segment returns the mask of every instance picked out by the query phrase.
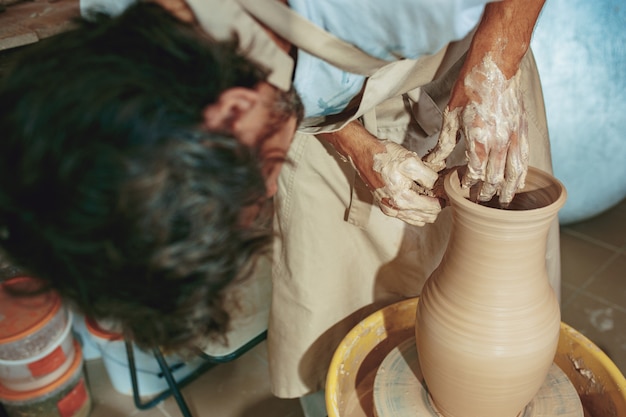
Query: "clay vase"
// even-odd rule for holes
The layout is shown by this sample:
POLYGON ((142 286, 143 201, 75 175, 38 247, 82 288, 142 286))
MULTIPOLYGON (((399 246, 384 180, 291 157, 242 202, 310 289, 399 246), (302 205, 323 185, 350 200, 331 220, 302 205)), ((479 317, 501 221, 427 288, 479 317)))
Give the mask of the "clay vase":
POLYGON ((543 383, 555 356, 559 336, 560 312, 556 296, 549 284, 545 264, 546 241, 549 226, 566 200, 566 190, 560 182, 545 172, 530 167, 524 190, 517 194, 507 210, 471 202, 468 198, 468 191, 461 188, 457 171, 453 171, 445 179, 444 188, 449 198, 453 215, 452 233, 442 262, 425 284, 417 307, 416 324, 416 340, 420 366, 431 401, 437 411, 445 417, 517 417, 534 397, 543 383))

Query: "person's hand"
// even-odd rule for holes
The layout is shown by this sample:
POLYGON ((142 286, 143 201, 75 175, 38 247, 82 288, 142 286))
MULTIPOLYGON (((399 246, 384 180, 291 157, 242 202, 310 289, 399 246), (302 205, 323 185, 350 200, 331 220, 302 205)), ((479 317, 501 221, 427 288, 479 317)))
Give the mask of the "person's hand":
POLYGON ((528 167, 529 150, 523 98, 519 88, 519 70, 512 78, 507 79, 488 54, 479 65, 475 66, 453 90, 450 102, 444 113, 443 127, 437 145, 425 159, 426 164, 438 172, 445 167, 445 161, 455 146, 460 135, 465 141, 468 166, 461 183, 466 188, 479 184, 478 197, 479 201, 488 201, 495 195, 499 195, 499 202, 505 206, 509 204, 517 191, 523 188, 528 167))
POLYGON ((445 168, 445 161, 461 136, 465 140, 468 166, 462 183, 466 188, 478 184, 472 195, 478 194, 478 200, 487 201, 497 194, 502 205, 508 205, 517 191, 523 188, 528 167, 529 155, 526 115, 520 85, 520 64, 528 49, 534 27, 545 0, 509 0, 488 3, 476 31, 445 111, 441 134, 437 146, 425 159, 426 164, 437 171, 445 168))
POLYGON ((379 173, 383 184, 379 187, 374 189, 373 194, 382 211, 388 216, 398 218, 410 224, 422 226, 426 223, 433 223, 441 210, 441 205, 432 190, 438 177, 437 173, 427 167, 421 160, 417 154, 391 141, 386 140, 382 141, 386 151, 373 155, 373 171, 379 173))
POLYGON ((417 154, 389 140, 380 140, 367 132, 359 122, 353 122, 339 132, 327 133, 318 135, 331 143, 339 153, 349 161, 372 192, 375 199, 381 209, 386 215, 397 218, 413 225, 421 226, 435 221, 441 209, 439 200, 432 190, 435 183, 438 178, 438 174, 423 163, 417 154))
POLYGON ((158 4, 177 18, 182 21, 186 23, 192 23, 195 21, 195 17, 191 9, 184 0, 148 0, 157 4, 158 4))

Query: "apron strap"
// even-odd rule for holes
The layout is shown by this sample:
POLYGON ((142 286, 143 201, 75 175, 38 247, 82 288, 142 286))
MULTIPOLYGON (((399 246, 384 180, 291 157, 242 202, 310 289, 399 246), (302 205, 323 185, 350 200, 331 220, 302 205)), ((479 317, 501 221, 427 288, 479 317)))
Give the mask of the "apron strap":
POLYGON ((353 45, 343 41, 309 21, 294 11, 285 4, 275 0, 236 0, 248 13, 269 27, 277 34, 308 53, 330 63, 334 66, 347 72, 368 76, 372 75, 381 68, 390 63, 384 60, 373 57, 353 45))
MULTIPOLYGON (((236 1, 228 0, 186 0, 187 3, 192 10, 201 27, 209 34, 217 40, 233 40, 233 35, 237 35, 240 50, 245 52, 246 56, 263 67, 272 70, 266 81, 284 91, 289 90, 295 64, 289 54, 279 48, 260 25, 238 5, 236 1)), ((278 3, 276 0, 266 3, 278 3)))

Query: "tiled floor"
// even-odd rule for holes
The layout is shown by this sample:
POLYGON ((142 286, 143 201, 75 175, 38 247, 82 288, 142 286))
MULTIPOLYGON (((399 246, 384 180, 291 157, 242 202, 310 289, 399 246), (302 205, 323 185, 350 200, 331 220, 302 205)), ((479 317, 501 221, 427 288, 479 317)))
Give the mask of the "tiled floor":
MULTIPOLYGON (((562 309, 562 319, 592 340, 608 354, 622 372, 626 372, 626 200, 596 218, 575 224, 562 227, 561 244, 563 266, 562 309)), ((195 417, 304 417, 298 400, 284 400, 273 397, 268 386, 266 348, 264 342, 233 362, 220 365, 210 370, 182 391, 195 417)), ((131 398, 117 393, 113 390, 101 360, 87 361, 86 367, 95 404, 91 417, 181 417, 180 411, 172 397, 151 410, 144 411, 136 410, 131 398)))
POLYGON ((597 217, 561 228, 562 275, 562 320, 589 338, 608 355, 622 372, 626 375, 626 199, 621 203, 597 217))

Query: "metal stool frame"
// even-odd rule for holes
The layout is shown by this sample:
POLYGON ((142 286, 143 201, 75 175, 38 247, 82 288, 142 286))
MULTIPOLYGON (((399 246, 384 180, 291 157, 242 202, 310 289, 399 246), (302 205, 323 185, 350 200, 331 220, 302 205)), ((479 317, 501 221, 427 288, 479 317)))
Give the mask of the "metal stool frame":
POLYGON ((219 356, 213 356, 203 353, 199 354, 206 362, 184 378, 179 381, 175 380, 172 374, 172 370, 168 365, 160 349, 155 348, 151 351, 157 361, 169 388, 154 396, 150 399, 145 401, 140 397, 138 380, 132 342, 126 340, 125 345, 129 363, 129 369, 133 392, 133 399, 136 407, 141 410, 150 409, 171 396, 174 396, 183 417, 193 417, 185 400, 180 390, 208 370, 219 364, 229 362, 239 357, 267 338, 267 329, 246 343, 227 355, 219 356))

